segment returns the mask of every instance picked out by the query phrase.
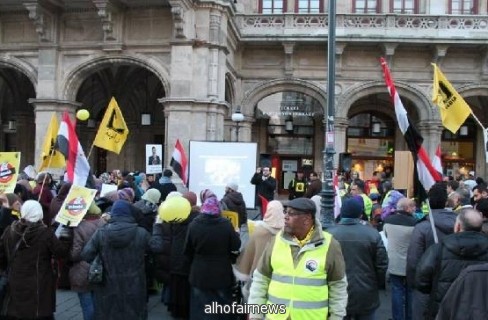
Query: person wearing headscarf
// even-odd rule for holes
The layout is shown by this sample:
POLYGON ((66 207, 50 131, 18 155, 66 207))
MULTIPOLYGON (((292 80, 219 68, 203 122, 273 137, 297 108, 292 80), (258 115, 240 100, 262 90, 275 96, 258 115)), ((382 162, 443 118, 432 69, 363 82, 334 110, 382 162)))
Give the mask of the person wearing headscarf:
POLYGON ((145 253, 147 249, 160 250, 161 244, 160 234, 154 234, 153 238, 144 228, 138 226, 132 210, 132 206, 128 201, 117 200, 113 205, 110 213, 111 217, 107 224, 96 230, 81 252, 81 259, 91 263, 99 253, 104 267, 103 273, 104 281, 103 285, 94 287, 95 319, 118 320, 147 319, 145 263, 145 253))
POLYGON ((235 282, 232 267, 236 253, 240 247, 240 239, 229 220, 222 217, 218 199, 214 197, 207 197, 203 203, 200 214, 190 223, 184 251, 191 261, 189 279, 191 287, 190 319, 233 319, 234 315, 228 315, 216 314, 212 315, 204 313, 205 305, 210 304, 214 301, 222 305, 232 305, 232 288, 235 282))
POLYGON ((214 197, 212 198, 217 198, 214 192, 209 189, 205 189, 200 192, 200 203, 202 204, 209 198, 214 197))
POLYGON ((162 296, 163 300, 167 306, 168 312, 175 318, 179 318, 188 319, 190 308, 190 295, 191 291, 189 282, 190 262, 189 258, 184 253, 184 247, 189 225, 199 213, 198 207, 196 207, 197 195, 192 192, 187 192, 179 195, 175 192, 171 192, 166 199, 167 201, 173 197, 178 196, 187 200, 190 204, 192 208, 188 216, 182 220, 176 220, 172 222, 163 222, 161 225, 163 237, 163 245, 164 251, 158 258, 158 262, 161 267, 157 270, 158 277, 165 281, 166 285, 162 296))
POLYGON ((17 181, 14 191, 14 193, 18 195, 21 199, 24 202, 28 200, 34 199, 32 193, 32 188, 28 180, 24 180, 22 179, 17 181))
POLYGON ((68 256, 71 243, 70 232, 63 232, 59 240, 52 229, 43 224, 43 210, 39 202, 32 200, 28 200, 20 207, 21 219, 12 223, 5 231, 0 240, 0 268, 4 271, 8 269, 9 292, 7 298, 6 313, 7 319, 54 319, 53 315, 56 307, 56 280, 51 262, 52 257, 62 258, 68 256))
POLYGON ((81 252, 83 248, 90 239, 97 229, 101 227, 105 223, 103 219, 101 219, 101 211, 93 200, 86 214, 78 226, 74 230, 73 243, 70 252, 70 260, 73 264, 69 270, 69 278, 71 290, 77 293, 80 303, 84 320, 90 320, 94 319, 94 300, 93 287, 90 286, 88 282, 88 274, 90 265, 81 259, 81 252))
POLYGON ((43 221, 47 226, 51 226, 51 221, 49 217, 49 212, 50 204, 53 199, 54 198, 50 188, 51 181, 50 176, 46 173, 40 173, 36 179, 36 185, 32 192, 34 199, 38 199, 43 209, 44 216, 43 221))
POLYGON ((238 256, 235 266, 234 273, 238 279, 246 283, 243 289, 243 296, 246 301, 249 294, 249 289, 252 281, 251 277, 264 250, 268 244, 284 226, 284 208, 281 202, 276 200, 269 201, 263 221, 256 221, 253 234, 250 236, 249 241, 243 252, 238 256))

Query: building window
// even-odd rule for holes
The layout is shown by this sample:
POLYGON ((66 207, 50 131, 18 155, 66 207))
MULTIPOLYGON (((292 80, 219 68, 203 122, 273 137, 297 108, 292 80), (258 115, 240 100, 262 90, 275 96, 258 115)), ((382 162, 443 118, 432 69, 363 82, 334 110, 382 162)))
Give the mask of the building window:
POLYGON ((477 0, 450 0, 449 3, 449 14, 478 14, 479 1, 477 0))
POLYGON ((353 12, 356 13, 377 13, 381 12, 381 8, 380 1, 376 0, 353 0, 353 12))
POLYGON ((285 12, 286 2, 286 0, 260 0, 259 5, 260 3, 260 12, 264 14, 277 14, 285 12))
POLYGON ((297 0, 296 3, 296 7, 295 11, 299 13, 319 13, 323 12, 323 1, 321 0, 297 0))
POLYGON ((407 14, 417 14, 418 12, 418 0, 390 0, 390 5, 391 11, 392 13, 407 14))

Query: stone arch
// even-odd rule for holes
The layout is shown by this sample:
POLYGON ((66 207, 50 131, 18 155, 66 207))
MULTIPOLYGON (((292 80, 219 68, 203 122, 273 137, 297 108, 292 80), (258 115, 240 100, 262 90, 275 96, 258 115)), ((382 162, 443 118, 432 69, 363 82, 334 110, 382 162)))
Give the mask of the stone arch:
POLYGON ((325 91, 316 84, 300 79, 277 79, 275 80, 261 82, 255 85, 253 89, 250 90, 246 93, 241 105, 242 105, 242 113, 249 115, 254 113, 254 108, 260 100, 274 93, 285 91, 294 91, 306 94, 314 98, 325 108, 327 99, 325 91))
MULTIPOLYGON (((361 83, 351 87, 345 91, 345 94, 340 97, 337 102, 336 112, 335 116, 338 118, 347 118, 350 108, 354 103, 355 101, 372 94, 384 93, 388 94, 385 83, 381 81, 369 81, 367 82, 361 83)), ((395 85, 401 98, 406 98, 414 104, 419 117, 418 121, 425 121, 440 120, 438 113, 432 106, 431 102, 421 89, 417 87, 400 81, 395 83, 395 85)))
POLYGON ((120 64, 130 64, 139 66, 148 70, 155 74, 162 84, 166 96, 170 96, 169 74, 157 59, 148 58, 139 55, 133 56, 118 55, 116 56, 103 56, 97 57, 89 61, 81 63, 73 70, 67 74, 61 88, 65 88, 62 91, 62 98, 69 101, 75 101, 77 92, 85 79, 92 73, 97 70, 106 67, 107 64, 119 63, 120 64))
POLYGON ((2 55, 0 55, 0 66, 11 68, 25 75, 33 85, 35 91, 37 92, 37 80, 38 74, 36 69, 32 65, 14 57, 2 55))

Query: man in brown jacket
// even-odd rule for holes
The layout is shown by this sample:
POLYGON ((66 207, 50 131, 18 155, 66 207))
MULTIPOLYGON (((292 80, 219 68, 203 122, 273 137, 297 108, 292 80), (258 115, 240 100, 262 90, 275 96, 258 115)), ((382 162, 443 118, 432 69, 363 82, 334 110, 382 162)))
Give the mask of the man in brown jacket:
POLYGON ((305 197, 310 199, 311 198, 315 195, 319 194, 319 193, 322 189, 322 183, 317 173, 316 172, 312 172, 311 174, 310 172, 310 181, 307 187, 306 192, 304 196, 305 197))

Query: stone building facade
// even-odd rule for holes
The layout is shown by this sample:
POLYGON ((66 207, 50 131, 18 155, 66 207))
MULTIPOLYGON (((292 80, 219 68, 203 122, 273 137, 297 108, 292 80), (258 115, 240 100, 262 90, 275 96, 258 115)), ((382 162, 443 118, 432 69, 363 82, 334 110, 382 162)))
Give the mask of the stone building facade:
MULTIPOLYGON (((328 0, 240 0, 234 1, 205 0, 0 0, 0 123, 4 126, 0 136, 0 149, 22 151, 22 165, 39 163, 40 148, 52 113, 74 112, 83 107, 91 112, 91 121, 77 123, 77 131, 87 154, 111 96, 116 97, 132 133, 119 156, 94 147, 89 160, 96 172, 121 168, 131 170, 144 169, 144 144, 163 144, 165 164, 168 165, 176 138, 187 148, 190 140, 257 142, 261 162, 269 160, 281 179, 286 171, 305 167, 309 170, 322 171, 323 129, 324 110, 327 100, 327 64, 328 0), (244 121, 238 124, 232 122, 231 115, 239 109, 244 115, 244 121), (151 114, 151 125, 141 125, 141 114, 151 114)), ((365 178, 378 168, 391 165, 394 150, 405 150, 403 139, 396 125, 394 111, 383 80, 378 58, 385 57, 389 64, 399 93, 411 118, 422 134, 430 155, 441 143, 446 169, 450 172, 473 170, 485 177, 487 172, 482 128, 472 119, 467 120, 464 130, 453 135, 443 130, 438 111, 431 101, 433 70, 430 63, 435 62, 470 105, 481 123, 487 126, 488 76, 488 28, 487 1, 446 0, 360 1, 337 1, 336 30, 336 69, 335 130, 336 164, 340 153, 348 152, 352 155, 353 165, 365 178)))

